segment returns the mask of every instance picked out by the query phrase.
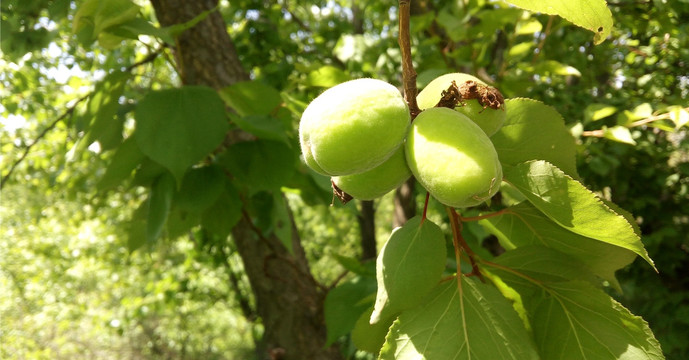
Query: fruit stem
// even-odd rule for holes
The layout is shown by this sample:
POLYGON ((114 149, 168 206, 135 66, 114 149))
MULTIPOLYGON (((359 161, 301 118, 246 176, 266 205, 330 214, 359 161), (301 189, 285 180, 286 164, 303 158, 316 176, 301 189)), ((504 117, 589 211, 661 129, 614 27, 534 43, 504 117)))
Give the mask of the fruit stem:
POLYGON ((460 219, 460 215, 452 207, 446 206, 446 211, 449 215, 453 236, 453 243, 455 250, 455 254, 457 262, 457 272, 460 273, 460 266, 459 257, 462 250, 466 253, 470 261, 472 268, 472 272, 466 275, 469 276, 478 276, 482 282, 486 282, 478 267, 478 265, 475 259, 477 257, 461 234, 462 227, 462 223, 460 219))
POLYGON ((423 210, 422 215, 421 224, 423 224, 423 223, 427 217, 427 211, 429 200, 430 193, 428 191, 426 194, 423 210))
POLYGON ((412 122, 417 115, 421 112, 416 101, 417 91, 416 82, 417 74, 414 70, 411 53, 410 26, 410 0, 399 0, 399 28, 398 43, 401 51, 402 59, 402 69, 404 92, 404 96, 409 108, 412 122))

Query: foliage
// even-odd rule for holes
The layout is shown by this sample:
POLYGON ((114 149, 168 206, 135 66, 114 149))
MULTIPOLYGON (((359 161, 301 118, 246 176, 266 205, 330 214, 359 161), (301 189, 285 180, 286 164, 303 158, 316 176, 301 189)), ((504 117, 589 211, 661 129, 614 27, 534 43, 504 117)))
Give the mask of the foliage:
MULTIPOLYGON (((396 39, 397 7, 385 2, 303 1, 235 1, 219 6, 243 64, 254 79, 216 92, 203 88, 179 87, 179 79, 165 45, 194 21, 174 29, 157 28, 148 2, 108 1, 104 4, 125 6, 118 16, 103 17, 95 1, 2 1, 2 160, 2 310, 1 358, 120 357, 125 350, 129 357, 248 357, 245 342, 260 338, 260 324, 246 322, 242 304, 254 305, 231 242, 225 241, 232 225, 241 216, 248 216, 263 234, 274 234, 290 245, 289 210, 293 212, 317 281, 334 285, 345 268, 350 274, 329 294, 343 295, 343 302, 356 303, 345 322, 329 322, 330 342, 340 342, 346 354, 354 358, 353 344, 373 352, 383 345, 382 330, 369 327, 365 320, 373 310, 374 274, 356 262, 355 206, 331 209, 328 180, 308 171, 298 160, 295 125, 307 103, 324 89, 348 79, 368 76, 399 84, 401 63, 396 39), (222 147, 225 130, 244 130, 260 140, 222 147), (206 104, 203 116, 187 116, 189 95, 206 104), (241 207, 249 198, 252 208, 241 207)), ((400 339, 417 325, 429 330, 428 322, 440 307, 476 306, 486 311, 465 313, 471 331, 461 332, 474 351, 482 351, 473 341, 488 327, 499 326, 519 348, 502 350, 519 358, 559 351, 575 354, 601 348, 600 333, 582 338, 586 346, 573 347, 572 338, 555 338, 563 322, 545 321, 544 315, 581 321, 572 331, 617 331, 619 319, 632 330, 624 340, 612 339, 611 353, 621 356, 620 343, 636 343, 651 358, 660 358, 646 325, 619 304, 647 320, 668 359, 687 358, 689 284, 686 280, 689 184, 689 145, 686 134, 687 64, 689 57, 688 6, 685 2, 623 1, 607 4, 615 23, 608 39, 593 47, 601 38, 558 17, 526 12, 495 1, 412 1, 413 56, 420 87, 442 73, 463 70, 491 81, 509 98, 530 97, 553 107, 512 99, 512 125, 492 137, 505 168, 514 167, 508 180, 527 194, 531 204, 507 185, 491 207, 501 215, 464 223, 463 234, 493 287, 473 278, 442 282, 427 294, 428 302, 401 315, 390 332, 400 339), (597 239, 599 227, 567 223, 562 208, 550 208, 542 193, 528 187, 537 172, 547 172, 572 189, 572 197, 593 203, 587 218, 608 217, 624 228, 625 239, 597 239), (495 237, 507 252, 495 258, 487 249, 495 237), (659 277, 642 260, 630 264, 635 254, 655 260, 659 277), (594 315, 570 307, 581 302, 598 311, 594 315), (620 304, 600 290, 604 278, 620 304), (523 259, 557 259, 528 267, 523 259), (519 152, 508 141, 516 136, 521 139, 519 152), (568 129, 576 136, 576 144, 566 139, 568 129), (533 120, 542 132, 528 132, 533 120), (634 214, 633 219, 610 202, 634 214), (533 344, 523 338, 533 333, 533 344)), ((428 217, 448 236, 453 217, 431 202, 428 217)), ((391 197, 377 201, 379 233, 387 233, 391 197)), ((415 349, 389 338, 382 354, 416 354, 415 349)), ((449 257, 445 275, 474 269, 449 257)), ((454 311, 455 318, 442 318, 443 334, 454 330, 462 312, 454 311)), ((488 207, 461 214, 465 220, 488 212, 488 207)), ((486 333, 485 344, 503 343, 486 333)), ((411 344, 427 340, 423 335, 414 335, 411 344)), ((561 193, 555 199, 573 201, 561 193)))
POLYGON ((223 358, 229 352, 241 357, 251 354, 252 328, 239 311, 233 290, 228 279, 230 270, 238 274, 242 267, 230 248, 225 248, 226 258, 214 259, 190 241, 157 244, 155 253, 129 255, 121 242, 122 232, 108 223, 124 221, 129 212, 121 213, 118 208, 133 208, 122 201, 117 207, 99 209, 64 199, 60 193, 49 195, 16 187, 2 190, 3 231, 1 235, 0 282, 0 307, 2 344, 0 356, 4 359, 183 358, 223 358))

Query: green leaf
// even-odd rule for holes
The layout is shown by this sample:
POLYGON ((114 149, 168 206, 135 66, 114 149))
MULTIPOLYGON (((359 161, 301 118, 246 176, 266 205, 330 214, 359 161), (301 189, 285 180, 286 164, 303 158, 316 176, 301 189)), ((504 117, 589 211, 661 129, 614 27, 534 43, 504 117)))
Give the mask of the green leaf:
POLYGON ((357 348, 374 354, 378 354, 385 341, 385 338, 395 318, 389 318, 388 321, 381 321, 375 324, 370 324, 369 320, 374 309, 372 305, 367 311, 360 315, 351 332, 352 341, 357 348))
POLYGON ((106 76, 96 87, 94 93, 90 96, 84 116, 89 118, 88 122, 92 124, 89 130, 87 145, 99 140, 103 151, 111 149, 117 146, 122 141, 123 120, 114 118, 120 105, 119 100, 123 93, 125 84, 129 79, 131 75, 127 72, 116 71, 106 76))
POLYGON ((362 264, 360 260, 356 258, 352 257, 345 256, 335 253, 330 255, 338 263, 348 271, 361 276, 368 276, 374 278, 375 276, 375 267, 373 263, 369 261, 362 264))
POLYGON ((97 184, 98 191, 106 191, 115 187, 124 180, 130 177, 133 171, 145 158, 144 154, 142 153, 133 137, 129 137, 124 141, 122 143, 115 152, 102 178, 97 184))
POLYGON ((531 35, 538 32, 542 31, 542 26, 541 22, 534 18, 529 18, 529 19, 518 22, 515 31, 515 35, 531 35))
POLYGON ((295 171, 298 158, 294 151, 283 143, 269 140, 258 140, 254 141, 236 143, 230 146, 219 160, 220 164, 227 168, 234 177, 253 192, 278 189, 288 181, 295 171))
MULTIPOLYGON (((131 253, 138 249, 146 244, 147 240, 146 234, 146 230, 147 224, 145 220, 140 219, 135 215, 132 219, 125 224, 124 227, 126 229, 127 241, 127 248, 129 251, 131 253)), ((149 202, 145 200, 141 205, 135 212, 135 214, 138 213, 147 212, 149 202)))
POLYGON ((509 268, 518 271, 522 274, 545 281, 556 282, 574 280, 582 280, 587 281, 595 286, 599 286, 600 282, 585 263, 575 257, 548 247, 539 245, 528 245, 508 251, 494 259, 493 262, 509 268))
POLYGON ((597 103, 588 105, 584 111, 584 123, 587 123, 605 118, 614 114, 617 112, 617 108, 606 104, 597 103))
POLYGON ((497 237, 503 247, 508 251, 507 255, 511 250, 538 245, 553 249, 572 256, 582 262, 592 272, 603 279, 608 280, 615 289, 622 291, 615 277, 615 271, 629 265, 637 256, 630 250, 611 244, 592 239, 572 232, 560 226, 542 213, 527 201, 509 208, 500 215, 481 220, 481 224, 497 237))
POLYGON ((559 62, 554 60, 547 60, 538 63, 533 70, 538 74, 547 75, 576 76, 580 78, 581 74, 577 69, 573 67, 559 62))
POLYGON ((290 144, 287 134, 287 129, 281 120, 271 116, 265 115, 248 115, 243 117, 237 116, 232 116, 231 119, 241 129, 254 135, 260 139, 280 141, 288 145, 290 144))
POLYGON ((91 43, 109 28, 129 21, 135 18, 138 14, 140 7, 129 0, 88 0, 78 6, 79 7, 73 19, 73 33, 78 35, 79 41, 86 45, 91 43))
POLYGON ((609 128, 607 127, 603 127, 603 136, 608 139, 623 143, 632 145, 636 145, 636 143, 633 139, 630 130, 626 126, 614 126, 609 128))
POLYGON ((558 15, 576 25, 594 32, 594 44, 601 44, 611 32, 613 23, 612 15, 606 4, 605 0, 551 0, 547 1, 533 0, 504 0, 507 2, 514 5, 533 12, 538 12, 551 15, 558 15))
POLYGON ((403 312, 391 327, 379 356, 381 360, 393 359, 397 360, 418 359, 505 359, 523 360, 539 358, 532 341, 522 322, 508 300, 504 297, 492 286, 462 276, 462 286, 459 292, 457 281, 449 281, 436 287, 426 298, 423 304, 415 308, 403 312))
POLYGON ((193 27, 203 20, 209 16, 212 12, 217 11, 220 5, 218 3, 214 8, 206 10, 197 15, 190 20, 183 23, 176 24, 165 28, 171 35, 171 36, 176 37, 184 31, 193 27))
POLYGON ((222 142, 229 127, 227 121, 223 103, 213 89, 206 87, 188 87, 149 92, 138 104, 135 115, 136 119, 136 130, 134 134, 138 144, 143 153, 169 170, 180 185, 186 169, 202 159, 222 142))
POLYGON ((182 184, 174 199, 175 205, 184 210, 195 212, 199 212, 204 210, 215 203, 223 189, 225 182, 225 176, 221 168, 217 166, 206 166, 192 169, 185 174, 182 184))
POLYGON ((241 116, 256 115, 270 115, 276 108, 282 104, 282 99, 279 92, 273 88, 258 81, 247 81, 245 82, 238 82, 225 88, 220 90, 219 94, 225 104, 235 110, 237 114, 241 116))
POLYGON ((321 67, 320 68, 309 73, 307 79, 309 85, 316 87, 323 87, 328 88, 351 79, 345 72, 340 69, 330 65, 326 65, 321 67))
POLYGON ((226 182, 223 190, 213 204, 202 213, 201 218, 201 225, 206 229, 220 238, 225 238, 229 235, 231 231, 241 218, 243 205, 238 191, 230 184, 226 182))
POLYGON ((174 43, 174 39, 170 32, 170 28, 160 28, 155 26, 151 23, 141 18, 136 18, 119 25, 115 28, 111 30, 114 34, 133 39, 137 39, 139 35, 148 35, 160 38, 163 42, 170 43, 174 43))
POLYGON ((648 255, 634 228, 625 217, 604 204, 596 195, 587 189, 580 183, 564 173, 554 165, 542 160, 533 160, 514 166, 503 166, 504 179, 516 188, 537 208, 550 218, 561 226, 575 233, 627 249, 632 251, 640 256, 653 266, 653 262, 648 255))
POLYGON ((535 342, 543 358, 555 358, 563 360, 654 359, 664 359, 660 346, 645 321, 639 317, 635 316, 605 293, 585 282, 573 281, 546 284, 543 296, 536 297, 524 302, 530 315, 535 342))
POLYGON ((680 106, 672 106, 667 109, 671 120, 675 123, 675 129, 679 129, 683 126, 689 125, 689 108, 683 108, 680 106))
POLYGON ((435 286, 439 280, 445 267, 446 248, 444 236, 441 229, 428 219, 422 222, 422 218, 418 216, 411 219, 401 227, 395 229, 388 240, 381 249, 376 264, 378 288, 374 310, 370 322, 377 323, 395 315, 400 311, 417 305, 425 294, 435 286))
POLYGON ((372 301, 366 301, 370 296, 375 293, 375 283, 372 278, 356 276, 352 279, 342 283, 327 293, 324 305, 324 314, 327 333, 326 346, 332 345, 337 339, 352 331, 358 318, 371 306, 372 301))
POLYGON ((165 173, 157 179, 150 191, 146 233, 146 239, 149 244, 154 243, 160 236, 167 220, 175 190, 175 180, 170 174, 165 173))
POLYGON ((511 47, 508 51, 508 53, 509 57, 514 58, 520 58, 526 55, 531 54, 533 53, 533 49, 534 45, 532 42, 522 42, 511 47))
POLYGON ((505 100, 506 118, 505 122, 501 129, 491 137, 502 165, 515 165, 528 160, 546 160, 556 165, 570 176, 577 177, 575 156, 576 152, 575 141, 565 125, 562 116, 553 108, 535 100, 520 98, 505 100))
POLYGON ((132 184, 136 186, 149 187, 153 185, 157 178, 167 171, 163 166, 152 160, 148 157, 142 155, 143 157, 139 166, 136 171, 133 179, 132 184))
POLYGON ((200 213, 182 209, 173 205, 168 216, 168 220, 166 224, 166 234, 169 239, 175 239, 188 233, 189 231, 200 223, 200 213))

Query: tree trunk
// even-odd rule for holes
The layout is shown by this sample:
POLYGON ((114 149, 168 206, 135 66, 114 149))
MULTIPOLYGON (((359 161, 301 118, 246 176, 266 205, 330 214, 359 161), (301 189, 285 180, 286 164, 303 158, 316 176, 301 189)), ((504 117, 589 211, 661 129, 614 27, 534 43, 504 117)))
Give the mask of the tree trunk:
POLYGON ((416 215, 416 208, 414 188, 415 180, 412 176, 396 190, 394 200, 393 227, 398 227, 403 225, 407 221, 416 215))
MULTIPOLYGON (((323 301, 325 295, 312 276, 294 224, 292 224, 294 254, 290 254, 275 235, 264 237, 246 216, 233 229, 232 234, 251 285, 256 304, 256 310, 264 327, 263 339, 257 346, 258 360, 342 359, 336 347, 324 348, 325 338, 325 328, 323 316, 323 301)), ((241 65, 234 46, 221 16, 216 10, 195 26, 183 32, 176 40, 174 51, 177 68, 184 84, 209 86, 218 89, 250 78, 241 65)), ((187 22, 203 12, 217 6, 219 0, 151 0, 160 24, 166 26, 187 22)))
POLYGON ((360 201, 360 210, 357 219, 359 224, 361 237, 361 246, 362 250, 361 259, 363 261, 375 259, 377 255, 376 244, 375 215, 374 202, 370 199, 365 201, 360 201))

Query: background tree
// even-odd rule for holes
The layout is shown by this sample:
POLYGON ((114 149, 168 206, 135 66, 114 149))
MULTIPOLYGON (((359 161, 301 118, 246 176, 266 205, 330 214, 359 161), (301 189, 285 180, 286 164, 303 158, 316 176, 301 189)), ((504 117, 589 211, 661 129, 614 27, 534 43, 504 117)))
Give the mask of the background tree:
MULTIPOLYGON (((241 357, 247 338, 257 340, 257 358, 301 355, 306 358, 341 357, 335 347, 324 349, 323 298, 330 288, 354 275, 340 276, 344 270, 364 272, 350 260, 371 253, 358 249, 357 219, 371 220, 371 204, 330 209, 329 185, 299 164, 295 147, 295 126, 305 105, 323 89, 350 78, 370 76, 401 85, 401 65, 396 36, 396 4, 345 2, 194 2, 154 1, 136 6, 127 1, 2 1, 3 95, 2 249, 3 319, 2 357, 84 357, 152 356, 176 358, 210 356, 241 357), (184 103, 170 100, 207 94, 200 87, 171 91, 182 85, 202 85, 221 90, 220 101, 211 101, 195 125, 223 127, 224 105, 233 111, 223 140, 192 142, 213 155, 194 158, 179 166, 203 165, 184 175, 174 173, 176 144, 142 149, 168 134, 153 118, 148 136, 133 136, 148 108, 185 110, 184 103), (221 169, 232 169, 233 179, 225 178, 221 169)), ((556 107, 580 140, 578 170, 585 183, 638 217, 646 245, 659 270, 660 279, 637 261, 619 275, 625 291, 619 300, 649 322, 669 358, 686 358, 687 284, 682 275, 687 266, 686 211, 689 176, 686 134, 686 100, 689 92, 686 24, 680 21, 689 11, 683 3, 623 2, 608 4, 616 19, 613 34, 602 45, 592 46, 590 34, 557 17, 531 14, 496 3, 483 2, 412 1, 413 53, 420 88, 440 73, 459 70, 482 75, 510 97, 529 96, 556 107)), ((392 198, 374 202, 378 239, 386 238, 392 219, 392 198)), ((471 241, 498 251, 493 237, 470 225, 471 241)), ((343 358, 355 356, 348 336, 338 340, 343 358)))

